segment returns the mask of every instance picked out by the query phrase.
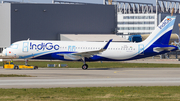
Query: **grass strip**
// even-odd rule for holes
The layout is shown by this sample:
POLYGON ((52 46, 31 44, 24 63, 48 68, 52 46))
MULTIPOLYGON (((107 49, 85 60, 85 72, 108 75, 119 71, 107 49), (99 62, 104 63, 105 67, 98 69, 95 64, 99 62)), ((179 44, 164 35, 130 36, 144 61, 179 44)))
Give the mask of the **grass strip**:
POLYGON ((17 101, 179 101, 180 99, 180 86, 171 86, 167 87, 161 86, 157 86, 153 87, 94 87, 74 88, 52 88, 26 89, 0 89, 0 101, 12 101, 10 100, 17 101))
MULTIPOLYGON (((143 67, 148 68, 157 68, 161 67, 159 68, 170 67, 180 67, 180 64, 164 64, 148 63, 132 63, 116 62, 102 62, 104 63, 98 62, 87 62, 87 63, 89 66, 89 68, 145 68, 143 67)), ((81 68, 83 63, 82 62, 78 62, 72 61, 71 62, 65 61, 30 61, 29 60, 28 65, 31 65, 41 67, 45 67, 43 68, 47 67, 47 64, 67 64, 68 66, 68 68, 81 68)), ((18 62, 19 61, 14 61, 14 64, 19 65, 26 64, 22 61, 18 62)), ((0 66, 4 65, 2 64, 4 63, 0 62, 0 66)))
POLYGON ((23 75, 11 74, 0 74, 0 77, 32 77, 34 76, 27 75, 23 75))

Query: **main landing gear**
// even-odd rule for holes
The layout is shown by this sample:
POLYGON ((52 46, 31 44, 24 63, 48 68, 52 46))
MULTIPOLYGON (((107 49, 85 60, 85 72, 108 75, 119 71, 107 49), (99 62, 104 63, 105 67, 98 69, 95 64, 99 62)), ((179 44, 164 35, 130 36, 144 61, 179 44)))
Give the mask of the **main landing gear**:
POLYGON ((82 69, 84 70, 88 69, 88 65, 87 64, 83 64, 85 65, 82 65, 82 69))
POLYGON ((82 58, 84 64, 82 66, 83 71, 84 70, 88 69, 88 66, 85 62, 85 58, 82 58))

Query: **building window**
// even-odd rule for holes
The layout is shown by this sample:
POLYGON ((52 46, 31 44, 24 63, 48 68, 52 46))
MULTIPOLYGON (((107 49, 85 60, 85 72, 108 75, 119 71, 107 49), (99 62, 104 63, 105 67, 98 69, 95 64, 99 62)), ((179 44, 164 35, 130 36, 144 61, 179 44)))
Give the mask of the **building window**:
POLYGON ((156 28, 152 27, 118 27, 118 30, 154 30, 156 28))
POLYGON ((155 17, 153 16, 123 16, 123 19, 155 19, 155 17))
POLYGON ((142 22, 118 22, 118 24, 125 24, 123 25, 128 24, 154 24, 154 21, 146 21, 142 22))
POLYGON ((134 16, 130 16, 129 19, 134 19, 134 16))

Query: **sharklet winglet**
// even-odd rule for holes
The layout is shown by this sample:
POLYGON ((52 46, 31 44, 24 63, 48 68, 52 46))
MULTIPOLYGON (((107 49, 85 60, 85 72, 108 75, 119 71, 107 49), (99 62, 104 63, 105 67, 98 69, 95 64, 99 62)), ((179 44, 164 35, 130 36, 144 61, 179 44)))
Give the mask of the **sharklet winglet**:
POLYGON ((113 39, 110 39, 107 43, 103 48, 103 49, 107 49, 110 43, 110 41, 111 43, 113 39))

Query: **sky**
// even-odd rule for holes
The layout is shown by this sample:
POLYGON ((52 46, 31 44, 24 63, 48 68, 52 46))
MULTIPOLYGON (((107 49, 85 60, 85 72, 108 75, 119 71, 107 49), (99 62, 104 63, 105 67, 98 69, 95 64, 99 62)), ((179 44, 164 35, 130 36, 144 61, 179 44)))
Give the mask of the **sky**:
MULTIPOLYGON (((16 1, 21 2, 19 1, 23 2, 21 1, 25 2, 36 3, 50 3, 53 1, 51 0, 0 0, 1 1, 16 1)), ((78 2, 91 3, 99 4, 103 4, 103 0, 58 0, 61 1, 67 1, 78 2)), ((155 5, 156 0, 114 0, 117 1, 122 1, 135 2, 149 3, 153 3, 155 5)))
MULTIPOLYGON (((21 1, 28 3, 52 3, 52 0, 0 0, 1 1, 14 1, 23 2, 21 1)), ((79 2, 88 3, 103 4, 103 0, 58 0, 61 1, 66 1, 79 2)), ((148 3, 153 3, 151 4, 156 5, 156 0, 112 0, 115 1, 122 1, 133 2, 148 3)), ((180 1, 180 0, 170 0, 173 1, 180 1)))

